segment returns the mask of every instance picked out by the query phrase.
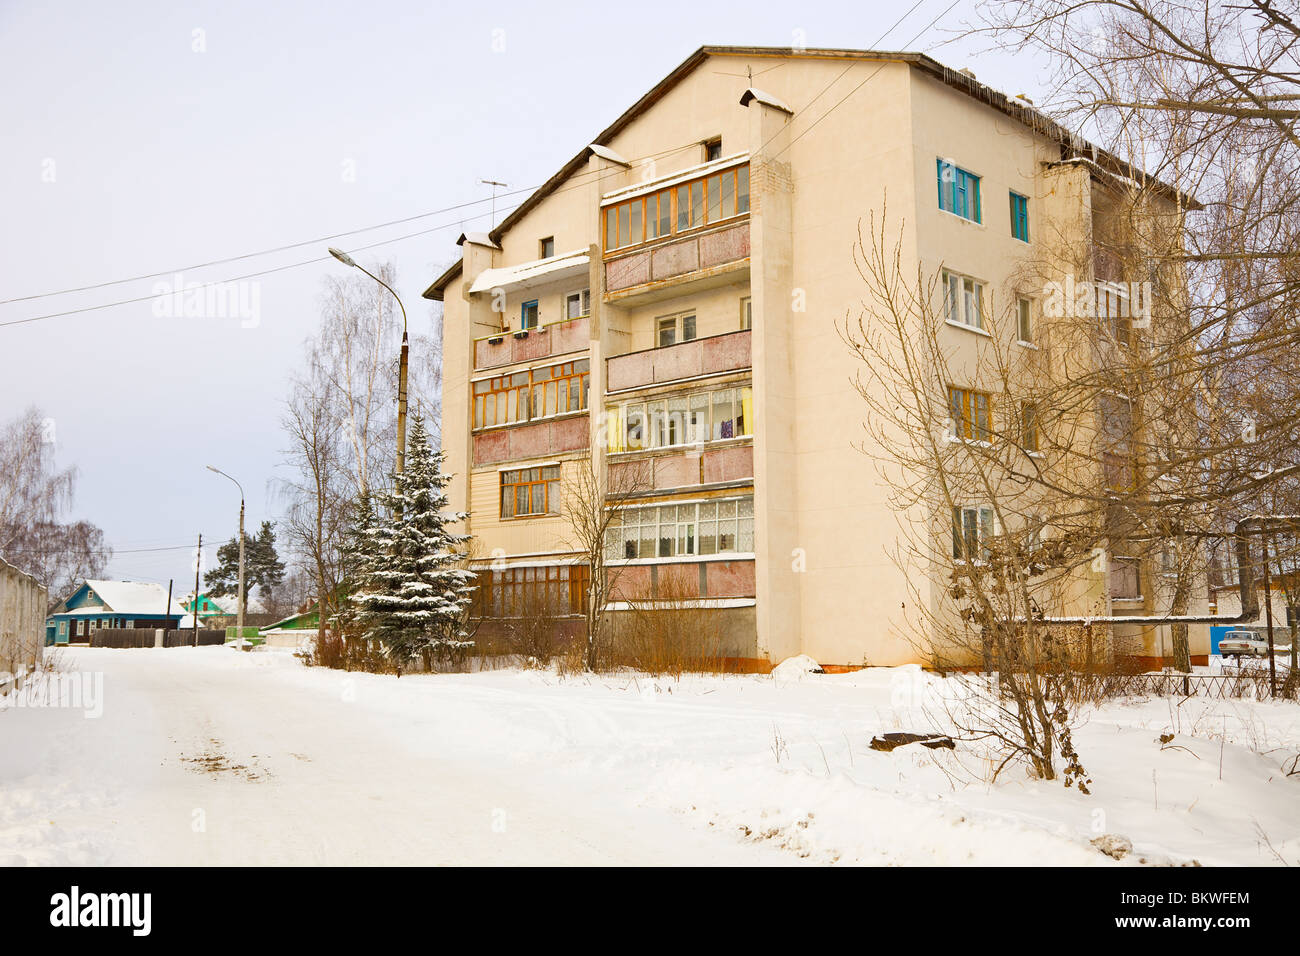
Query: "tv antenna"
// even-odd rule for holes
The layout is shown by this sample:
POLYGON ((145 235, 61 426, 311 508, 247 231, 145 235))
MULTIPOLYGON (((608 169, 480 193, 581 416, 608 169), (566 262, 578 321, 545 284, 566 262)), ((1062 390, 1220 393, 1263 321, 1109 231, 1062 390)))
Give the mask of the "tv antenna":
POLYGON ((479 183, 492 186, 492 200, 491 205, 490 228, 495 228, 495 200, 497 192, 497 188, 504 188, 509 187, 507 183, 492 180, 480 179, 479 183))

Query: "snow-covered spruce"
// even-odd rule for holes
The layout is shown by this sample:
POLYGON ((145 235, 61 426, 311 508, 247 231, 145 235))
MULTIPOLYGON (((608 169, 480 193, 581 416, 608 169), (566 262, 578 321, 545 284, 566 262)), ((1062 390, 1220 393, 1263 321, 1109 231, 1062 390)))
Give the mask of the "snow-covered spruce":
POLYGON ((350 599, 355 618, 369 640, 378 641, 398 669, 418 654, 457 658, 474 646, 464 627, 465 613, 471 601, 473 575, 462 567, 465 555, 458 549, 470 536, 451 532, 448 526, 465 519, 464 512, 447 512, 448 498, 444 490, 452 478, 441 473, 442 453, 431 450, 421 416, 412 421, 404 472, 393 476, 392 490, 379 495, 380 512, 370 512, 368 503, 359 503, 358 525, 352 541, 358 584, 350 599))

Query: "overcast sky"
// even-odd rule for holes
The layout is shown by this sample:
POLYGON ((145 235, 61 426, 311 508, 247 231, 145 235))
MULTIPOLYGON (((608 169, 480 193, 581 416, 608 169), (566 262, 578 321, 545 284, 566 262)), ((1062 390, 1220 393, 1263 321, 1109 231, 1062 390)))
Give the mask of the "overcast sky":
MULTIPOLYGON (((521 189, 541 183, 656 82, 703 43, 789 45, 799 30, 809 46, 922 50, 1009 93, 1036 93, 1043 84, 1028 65, 951 34, 972 16, 973 0, 924 0, 887 36, 882 36, 908 7, 901 1, 703 3, 698 2, 437 4, 409 2, 16 2, 0 0, 0 129, 0 299, 8 300, 164 272, 164 276, 0 305, 0 323, 148 296, 179 268, 184 283, 224 280, 324 257, 326 241, 202 269, 185 268, 480 201, 472 207, 335 240, 346 249, 423 232, 358 254, 363 263, 393 260, 414 329, 427 332, 433 312, 419 292, 455 256, 458 231, 488 225, 487 178, 521 189)), ((259 314, 196 318, 160 314, 160 302, 143 301, 0 328, 0 407, 6 420, 34 403, 52 420, 58 463, 80 469, 75 514, 100 524, 116 552, 110 576, 192 586, 191 544, 201 530, 206 542, 234 536, 239 501, 234 486, 203 468, 209 461, 240 479, 247 493, 250 527, 281 510, 272 484, 286 444, 278 425, 287 379, 316 320, 321 279, 343 267, 329 259, 246 280, 240 287, 259 314)), ((499 203, 497 220, 519 198, 499 203)))

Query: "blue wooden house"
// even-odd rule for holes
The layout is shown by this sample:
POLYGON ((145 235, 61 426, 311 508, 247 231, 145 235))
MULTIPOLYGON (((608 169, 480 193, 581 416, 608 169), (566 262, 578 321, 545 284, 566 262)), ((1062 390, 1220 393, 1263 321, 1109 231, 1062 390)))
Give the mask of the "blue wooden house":
POLYGON ((87 580, 53 610, 47 620, 46 644, 87 643, 93 630, 108 628, 154 628, 175 629, 187 615, 185 608, 175 600, 168 602, 168 588, 157 583, 87 580))

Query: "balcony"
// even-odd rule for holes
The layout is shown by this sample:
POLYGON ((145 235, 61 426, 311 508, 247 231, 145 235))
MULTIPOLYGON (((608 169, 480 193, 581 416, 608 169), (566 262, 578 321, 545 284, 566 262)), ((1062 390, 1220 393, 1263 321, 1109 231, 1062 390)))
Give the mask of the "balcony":
POLYGON ((678 490, 700 485, 727 484, 753 479, 753 448, 751 444, 727 444, 719 447, 691 446, 685 451, 674 454, 656 454, 633 457, 627 456, 611 457, 609 464, 611 487, 632 487, 635 482, 644 482, 647 491, 660 492, 678 490), (619 479, 624 472, 627 479, 619 479))
POLYGON ((680 343, 672 346, 643 350, 606 359, 606 392, 613 392, 711 375, 744 370, 751 367, 751 331, 745 330, 680 343))
POLYGON ((714 231, 672 240, 605 262, 605 282, 607 298, 613 299, 645 294, 667 287, 675 288, 688 281, 734 281, 734 273, 747 269, 750 253, 750 234, 748 219, 738 224, 721 227, 714 231))
POLYGON ((590 448, 590 420, 586 411, 580 414, 538 420, 528 423, 487 429, 473 433, 473 461, 476 466, 543 457, 590 448))
POLYGON ((669 289, 676 291, 682 284, 711 280, 717 282, 734 281, 736 272, 747 269, 750 252, 749 212, 750 208, 748 156, 740 154, 701 165, 677 175, 608 194, 602 202, 605 295, 607 300, 641 296, 669 289))
POLYGON ((525 331, 504 331, 474 340, 474 369, 479 370, 583 351, 589 348, 589 317, 583 316, 555 322, 525 331))

